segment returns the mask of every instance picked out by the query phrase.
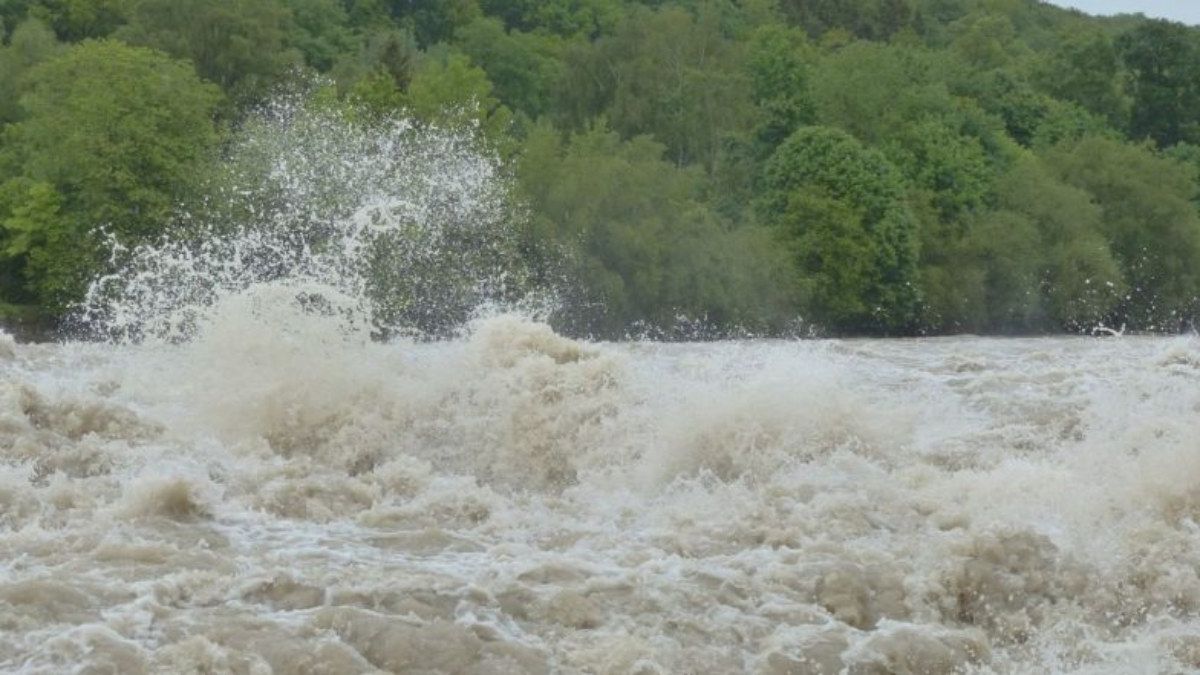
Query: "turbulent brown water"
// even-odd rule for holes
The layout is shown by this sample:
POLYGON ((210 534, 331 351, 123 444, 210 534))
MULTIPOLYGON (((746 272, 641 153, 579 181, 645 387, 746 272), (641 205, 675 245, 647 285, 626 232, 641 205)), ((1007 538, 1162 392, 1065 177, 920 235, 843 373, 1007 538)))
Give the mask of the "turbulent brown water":
POLYGON ((692 345, 579 343, 556 335, 543 325, 507 315, 479 321, 464 339, 435 343, 374 343, 346 337, 324 318, 298 314, 285 335, 230 310, 201 338, 183 345, 19 345, 0 337, 0 671, 26 673, 976 673, 1188 673, 1200 668, 1200 345, 1195 338, 751 342, 692 345))
POLYGON ((116 272, 97 281, 79 317, 95 341, 21 345, 0 332, 0 672, 36 674, 560 674, 629 675, 704 673, 895 675, 988 674, 1180 674, 1200 671, 1200 347, 1197 338, 868 341, 752 341, 685 345, 575 342, 522 315, 478 311, 479 305, 508 306, 523 276, 512 265, 511 207, 499 165, 464 137, 393 120, 364 127, 333 115, 284 106, 254 124, 232 157, 227 221, 183 220, 183 237, 114 253, 116 272), (455 339, 413 340, 446 334, 471 315, 474 322, 455 339))

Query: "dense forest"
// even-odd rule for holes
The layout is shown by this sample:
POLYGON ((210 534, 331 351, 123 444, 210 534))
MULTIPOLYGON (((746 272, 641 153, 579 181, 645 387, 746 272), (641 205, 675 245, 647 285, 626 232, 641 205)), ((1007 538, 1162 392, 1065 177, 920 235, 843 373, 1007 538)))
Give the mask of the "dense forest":
POLYGON ((185 204, 203 209, 203 190, 251 111, 296 81, 319 81, 323 104, 406 116, 431 124, 470 123, 512 174, 522 251, 533 277, 569 279, 555 322, 571 333, 601 337, 746 333, 765 335, 801 330, 841 336, 1092 331, 1102 326, 1173 332, 1191 326, 1200 304, 1200 30, 1136 15, 1101 19, 1030 0, 8 0, 0 11, 0 315, 51 320, 68 312, 93 276, 110 264, 107 246, 152 240, 185 204))

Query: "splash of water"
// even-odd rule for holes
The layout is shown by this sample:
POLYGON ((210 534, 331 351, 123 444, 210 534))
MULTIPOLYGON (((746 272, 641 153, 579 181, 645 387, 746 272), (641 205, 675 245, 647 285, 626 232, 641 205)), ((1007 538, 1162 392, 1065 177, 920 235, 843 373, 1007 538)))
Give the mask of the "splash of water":
POLYGON ((265 107, 241 130, 200 208, 179 217, 160 241, 131 248, 113 246, 112 273, 96 280, 75 319, 93 337, 123 341, 191 339, 231 304, 278 321, 284 313, 332 316, 348 336, 443 335, 455 330, 483 303, 511 301, 522 290, 524 275, 514 243, 514 209, 500 161, 486 150, 471 129, 443 129, 398 117, 372 118, 358 111, 313 104, 300 95, 282 98, 265 107))
POLYGON ((172 239, 115 254, 126 265, 94 286, 84 313, 100 335, 144 344, 23 345, 0 333, 0 671, 39 674, 70 672, 647 674, 689 672, 1038 675, 1196 672, 1200 667, 1200 452, 1200 345, 1193 339, 734 342, 692 345, 581 343, 514 315, 476 320, 463 339, 425 342, 369 340, 378 333, 442 330, 509 289, 507 200, 497 164, 463 136, 391 120, 362 126, 332 112, 279 104, 245 130, 208 215, 180 221, 172 239))

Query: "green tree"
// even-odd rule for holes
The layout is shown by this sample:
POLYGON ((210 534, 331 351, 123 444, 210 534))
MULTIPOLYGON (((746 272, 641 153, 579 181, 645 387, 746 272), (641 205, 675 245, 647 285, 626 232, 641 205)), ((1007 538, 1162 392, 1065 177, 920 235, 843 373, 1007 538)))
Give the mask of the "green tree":
POLYGON ((340 66, 345 80, 351 80, 356 76, 360 77, 365 73, 382 75, 389 79, 397 90, 406 91, 411 81, 415 71, 419 54, 414 38, 410 34, 394 29, 388 29, 371 35, 358 59, 357 68, 346 68, 347 63, 344 59, 340 66), (351 71, 350 77, 345 76, 345 70, 351 71))
POLYGON ((927 329, 936 332, 967 331, 1014 332, 1091 329, 1113 316, 1127 285, 1103 233, 1102 212, 1086 191, 1062 182, 1037 157, 1025 152, 996 182, 995 206, 940 228, 937 256, 924 259, 921 272, 927 329))
POLYGON ((1051 328, 1090 329, 1111 315, 1127 285, 1103 231, 1102 213, 1087 192, 1058 180, 1044 164, 1033 158, 1024 157, 998 183, 998 211, 988 217, 970 237, 972 250, 984 253, 973 262, 988 271, 989 328, 1015 327, 1022 330, 1051 328), (1036 241, 1028 239, 1036 231, 1036 241))
POLYGON ((199 162, 208 155, 218 138, 211 118, 220 97, 215 88, 199 81, 188 64, 114 41, 85 41, 33 69, 29 75, 31 86, 20 102, 26 116, 8 129, 0 164, 18 170, 0 185, 0 224, 3 228, 6 255, 24 267, 28 288, 45 307, 58 312, 78 296, 87 280, 103 261, 97 228, 106 227, 119 241, 132 242, 154 236, 163 227, 180 195, 187 190, 199 162))
POLYGON ((819 122, 824 125, 840 127, 869 145, 883 145, 902 126, 933 115, 951 124, 967 124, 973 127, 987 148, 990 144, 983 137, 989 132, 976 116, 976 110, 972 102, 953 96, 949 86, 952 78, 958 75, 955 64, 943 55, 920 48, 862 42, 855 42, 824 58, 813 72, 812 95, 819 122))
POLYGON ((591 39, 611 32, 618 22, 623 12, 621 0, 483 0, 482 4, 487 16, 500 18, 509 29, 530 32, 538 31, 566 37, 575 36, 591 39))
POLYGON ((61 47, 54 35, 46 26, 34 18, 23 22, 15 29, 8 44, 0 47, 0 90, 9 94, 0 99, 0 127, 7 123, 19 120, 22 113, 17 101, 28 83, 23 76, 29 69, 51 57, 59 51, 61 47))
POLYGON ((1179 142, 1200 142, 1200 52, 1194 32, 1181 24, 1156 20, 1147 21, 1120 37, 1118 44, 1124 63, 1130 74, 1129 90, 1133 100, 1128 134, 1136 139, 1151 138, 1161 147, 1168 147, 1179 142))
POLYGON ((952 44, 952 51, 977 70, 987 70, 1004 67, 1021 52, 1022 44, 1018 42, 1016 31, 1011 21, 1006 16, 982 11, 963 18, 951 25, 950 29, 956 35, 952 44))
POLYGON ((501 22, 492 18, 484 18, 472 22, 456 32, 455 44, 486 72, 489 80, 495 85, 496 97, 512 110, 519 111, 535 119, 550 112, 554 103, 554 97, 563 74, 563 65, 560 58, 561 42, 558 38, 506 30, 501 22))
POLYGON ((963 217, 982 207, 990 195, 993 167, 979 139, 962 133, 932 115, 896 129, 894 138, 885 144, 885 153, 901 170, 912 186, 923 192, 941 220, 948 221, 963 217))
POLYGON ((427 49, 437 44, 450 42, 455 32, 461 27, 482 16, 482 12, 476 0, 384 0, 389 8, 392 16, 401 26, 411 30, 421 48, 427 49))
POLYGON ((176 57, 191 60, 200 76, 219 85, 225 92, 240 100, 261 97, 269 86, 284 76, 289 69, 302 61, 299 53, 290 48, 289 39, 292 29, 291 12, 278 0, 240 0, 234 3, 223 0, 140 0, 130 24, 118 31, 117 36, 131 44, 151 47, 176 57))
POLYGON ((790 22, 807 30, 811 36, 818 37, 831 30, 840 29, 848 31, 856 37, 869 40, 885 40, 912 22, 914 15, 914 5, 908 0, 781 0, 780 5, 784 14, 790 22))
POLYGON ((336 0, 284 0, 292 16, 292 31, 288 41, 302 54, 306 63, 320 72, 330 71, 339 59, 353 56, 360 50, 360 41, 349 26, 349 19, 344 5, 336 0))
POLYGON ((502 142, 512 118, 511 112, 494 96, 492 84, 483 70, 473 65, 468 57, 460 53, 450 52, 443 59, 429 58, 417 70, 402 100, 406 108, 419 119, 457 126, 476 124, 492 142, 502 142))
MULTIPOLYGON (((27 11, 30 17, 35 18, 52 27, 62 41, 74 42, 88 38, 106 37, 126 23, 135 0, 37 0, 27 3, 27 11)), ((15 5, 26 4, 20 1, 9 0, 15 5)))
POLYGON ((878 149, 902 172, 923 228, 923 254, 927 260, 937 260, 946 238, 939 236, 943 223, 965 217, 988 201, 994 175, 1008 164, 1015 149, 1000 120, 982 110, 974 100, 950 90, 964 75, 959 65, 929 50, 901 45, 854 43, 825 58, 815 73, 813 92, 819 118, 825 125, 842 127, 862 141, 878 149))
POLYGON ((1198 191, 1195 167, 1162 155, 1150 148, 1105 138, 1090 137, 1073 144, 1059 146, 1046 153, 1046 160, 1062 181, 1087 192, 1101 210, 1100 230, 1110 243, 1130 289, 1118 309, 1122 319, 1137 327, 1176 330, 1181 322, 1195 317, 1200 305, 1200 222, 1194 202, 1198 191))
MULTIPOLYGON (((749 79, 745 76, 738 45, 722 33, 719 15, 704 6, 696 17, 680 7, 667 5, 656 11, 636 6, 618 26, 614 35, 597 41, 594 56, 601 66, 591 72, 603 79, 603 90, 611 102, 606 113, 614 129, 627 137, 648 133, 666 144, 671 159, 679 166, 696 163, 711 173, 716 169, 727 134, 750 127, 753 113, 749 79)), ((582 73, 569 73, 567 78, 588 77, 582 73)))
POLYGON ((1036 64, 1037 80, 1042 88, 1055 97, 1075 104, 1095 115, 1107 120, 1114 128, 1124 128, 1129 120, 1130 105, 1124 86, 1125 74, 1115 40, 1097 26, 1071 24, 1060 32, 1059 41, 1045 59, 1036 64))
POLYGON ((756 139, 767 155, 799 127, 812 122, 815 114, 809 89, 810 69, 816 57, 803 32, 776 24, 768 24, 757 29, 751 36, 748 43, 746 66, 750 74, 754 99, 757 109, 756 139))
POLYGON ((564 141, 551 127, 537 126, 525 142, 518 166, 520 183, 533 211, 525 250, 543 278, 558 279, 568 300, 558 321, 572 331, 619 338, 635 324, 668 336, 686 333, 688 323, 680 317, 706 321, 716 328, 764 329, 779 326, 786 311, 785 288, 782 282, 783 258, 766 230, 751 226, 736 228, 716 217, 700 200, 703 177, 695 168, 678 168, 663 159, 664 146, 644 136, 624 141, 599 124, 564 141))
POLYGON ((822 127, 807 127, 797 130, 777 150, 766 165, 762 214, 764 221, 777 227, 792 244, 796 258, 797 276, 807 317, 830 329, 844 332, 904 331, 912 329, 917 315, 918 300, 917 287, 918 225, 905 200, 905 187, 899 172, 880 152, 868 148, 844 131, 822 127))
POLYGON ((368 36, 356 56, 343 55, 334 67, 332 74, 339 92, 379 113, 389 114, 402 107, 404 93, 411 83, 419 54, 414 38, 409 34, 395 29, 385 29, 368 36))
POLYGON ((1126 288, 1126 282, 1112 248, 1103 233, 1102 211, 1087 192, 1054 179, 1053 174, 1040 162, 1024 161, 1017 164, 1013 171, 1005 177, 1000 187, 1001 204, 1008 210, 1030 220, 1039 232, 1039 249, 1042 253, 1041 294, 1050 320, 1058 327, 1078 330, 1089 329, 1111 315, 1126 288))

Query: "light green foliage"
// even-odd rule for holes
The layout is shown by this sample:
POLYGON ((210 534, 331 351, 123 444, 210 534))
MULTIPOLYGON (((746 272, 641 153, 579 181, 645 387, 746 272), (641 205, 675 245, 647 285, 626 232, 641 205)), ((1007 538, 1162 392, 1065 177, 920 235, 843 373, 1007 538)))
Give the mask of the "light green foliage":
POLYGON ((904 46, 855 43, 826 58, 816 74, 814 93, 820 120, 829 126, 839 126, 882 151, 901 170, 916 199, 928 201, 933 207, 929 215, 943 221, 967 216, 987 199, 995 169, 1009 161, 1012 143, 1003 132, 1000 121, 987 115, 970 100, 953 95, 947 86, 959 75, 955 66, 924 49, 904 46))
POLYGON ((27 255, 38 247, 38 243, 45 239, 45 233, 57 222, 63 199, 51 184, 43 182, 34 182, 28 179, 15 179, 5 183, 3 187, 4 194, 0 196, 0 203, 6 204, 9 215, 2 223, 5 232, 4 247, 0 252, 0 257, 15 258, 27 255))
POLYGON ((814 113, 809 87, 809 70, 816 56, 801 30, 768 23, 752 33, 748 44, 746 66, 750 74, 757 113, 755 136, 760 148, 760 155, 768 155, 788 136, 799 127, 813 121, 814 113))
POLYGON ((1031 142, 1032 147, 1037 148, 1051 147, 1061 143, 1077 141, 1083 138, 1104 136, 1118 138, 1120 133, 1108 124, 1104 119, 1095 115, 1072 103, 1056 99, 1048 99, 1031 142))
POLYGON ((86 232, 79 232, 72 220, 61 213, 63 198, 51 184, 20 177, 0 184, 0 214, 5 214, 0 222, 0 235, 4 245, 0 252, 0 258, 22 272, 25 278, 13 280, 19 285, 4 292, 4 299, 22 301, 33 299, 50 308, 59 308, 78 295, 89 271, 96 269, 95 238, 86 232))
POLYGON ((118 31, 117 36, 130 43, 154 48, 176 57, 191 60, 200 76, 216 84, 236 99, 249 100, 259 96, 302 60, 299 53, 289 48, 288 40, 292 27, 290 11, 278 0, 240 0, 233 2, 222 0, 140 0, 130 24, 118 31))
POLYGON ((211 117, 220 97, 215 88, 200 82, 188 65, 150 51, 111 41, 90 41, 74 46, 30 72, 30 88, 20 101, 27 117, 10 128, 0 164, 19 172, 3 182, 0 220, 6 233, 8 254, 26 257, 28 280, 38 299, 48 307, 60 307, 77 297, 82 283, 99 262, 95 228, 106 225, 116 237, 128 241, 152 236, 163 226, 177 199, 217 140, 211 117))
POLYGON ((621 335, 633 322, 669 332, 682 329, 678 317, 706 318, 717 327, 761 328, 779 320, 782 308, 777 278, 782 260, 774 253, 768 233, 758 228, 732 228, 717 218, 699 202, 701 177, 694 169, 679 169, 663 159, 664 147, 645 136, 622 142, 614 132, 599 125, 563 141, 553 129, 537 127, 526 142, 519 166, 519 177, 533 212, 528 246, 546 276, 567 276, 569 301, 560 320, 574 330, 612 337, 621 335), (557 242, 565 251, 545 250, 548 242, 557 242), (566 268, 556 273, 555 264, 566 268))
POLYGON ((935 117, 929 116, 897 130, 896 136, 885 145, 888 149, 886 153, 900 168, 911 184, 926 191, 938 217, 947 221, 965 217, 982 206, 990 193, 993 168, 979 139, 961 134, 935 117))
POLYGON ((369 114, 377 116, 386 116, 402 109, 405 103, 404 93, 397 87, 394 78, 383 69, 375 69, 357 80, 350 89, 346 97, 353 105, 361 108, 369 114))
POLYGON ((790 136, 767 162, 762 210, 764 220, 780 229, 791 242, 797 259, 798 281, 807 318, 835 331, 904 331, 916 320, 918 226, 904 199, 904 186, 900 174, 881 153, 865 147, 844 131, 821 127, 804 127, 790 136))
MULTIPOLYGON (((1185 143, 1180 143, 1163 151, 1163 156, 1168 157, 1182 164, 1186 167, 1191 170, 1193 176, 1200 182, 1200 145, 1196 145, 1185 143)), ((1200 206, 1200 191, 1193 191, 1192 200, 1200 206)))
POLYGON ((440 122, 451 126, 478 125, 488 137, 495 141, 501 140, 511 121, 511 112, 494 97, 492 85, 485 72, 471 63, 469 58, 460 53, 449 53, 442 59, 428 59, 416 72, 403 99, 405 107, 416 117, 423 120, 440 122))
POLYGON ((933 114, 950 117, 960 114, 961 103, 952 97, 946 85, 945 69, 950 68, 935 55, 920 48, 862 42, 855 42, 826 57, 814 73, 812 91, 819 121, 823 124, 842 128, 868 144, 881 144, 893 135, 897 126, 933 114))
POLYGON ((722 34, 718 14, 703 9, 697 18, 680 7, 666 6, 656 11, 638 7, 631 10, 612 37, 597 41, 595 58, 607 66, 597 71, 604 78, 612 99, 608 114, 612 127, 626 137, 647 133, 666 144, 669 158, 678 165, 698 164, 711 172, 718 161, 725 135, 749 127, 752 119, 750 83, 742 68, 740 51, 734 42, 722 34))

